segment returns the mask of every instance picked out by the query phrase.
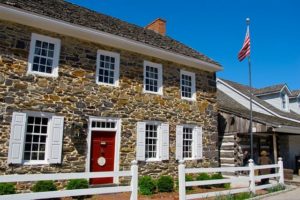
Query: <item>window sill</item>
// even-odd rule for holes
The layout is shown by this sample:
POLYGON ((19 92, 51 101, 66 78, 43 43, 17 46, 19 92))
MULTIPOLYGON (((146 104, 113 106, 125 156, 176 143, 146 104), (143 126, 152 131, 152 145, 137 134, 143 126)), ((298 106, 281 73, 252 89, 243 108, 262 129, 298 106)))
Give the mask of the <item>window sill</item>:
POLYGON ((149 159, 147 159, 144 161, 149 162, 161 162, 163 160, 156 158, 155 159, 153 158, 149 159))
POLYGON ((38 72, 32 71, 27 71, 27 75, 35 75, 43 77, 48 77, 57 78, 58 76, 58 74, 53 74, 55 73, 51 74, 38 72))
POLYGON ((182 100, 186 100, 191 102, 195 102, 196 100, 196 98, 193 98, 181 97, 182 100))
POLYGON ((96 81, 96 84, 99 85, 106 86, 115 87, 119 87, 119 84, 117 83, 112 84, 100 82, 98 81, 96 81))
POLYGON ((23 165, 27 166, 30 165, 48 165, 50 164, 46 161, 23 161, 23 165))
POLYGON ((163 92, 155 92, 144 90, 143 89, 143 93, 146 94, 150 94, 159 95, 163 96, 163 92))

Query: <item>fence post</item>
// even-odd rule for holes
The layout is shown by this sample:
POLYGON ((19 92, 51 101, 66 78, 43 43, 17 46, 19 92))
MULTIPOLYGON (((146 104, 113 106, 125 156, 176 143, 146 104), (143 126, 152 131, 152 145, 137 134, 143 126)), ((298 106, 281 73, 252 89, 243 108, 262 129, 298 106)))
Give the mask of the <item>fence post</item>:
POLYGON ((136 162, 135 160, 131 162, 131 174, 132 172, 131 186, 132 190, 130 200, 137 200, 138 198, 138 169, 137 160, 136 162))
POLYGON ((279 172, 279 176, 280 174, 279 179, 279 184, 282 184, 283 186, 284 182, 284 175, 283 162, 281 157, 278 158, 279 172))
POLYGON ((250 191, 254 194, 256 193, 255 188, 255 176, 254 163, 252 159, 250 159, 249 162, 249 169, 250 169, 249 173, 250 183, 249 187, 250 191))
POLYGON ((185 165, 183 160, 180 160, 179 163, 178 170, 178 174, 179 190, 179 200, 185 200, 186 194, 185 176, 185 165))

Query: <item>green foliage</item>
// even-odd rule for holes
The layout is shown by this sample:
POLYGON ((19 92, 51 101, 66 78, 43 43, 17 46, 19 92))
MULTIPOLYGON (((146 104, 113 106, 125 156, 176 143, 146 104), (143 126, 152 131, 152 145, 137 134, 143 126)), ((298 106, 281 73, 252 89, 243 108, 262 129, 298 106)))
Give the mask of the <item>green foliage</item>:
POLYGON ((211 175, 211 180, 219 179, 223 179, 224 178, 221 173, 215 173, 211 175))
POLYGON ((88 181, 85 179, 72 179, 74 180, 69 180, 66 187, 67 190, 80 189, 85 189, 89 187, 88 181))
POLYGON ((145 195, 151 195, 155 192, 156 188, 156 182, 149 176, 143 176, 139 178, 138 187, 139 185, 139 190, 140 194, 145 195))
POLYGON ((254 197, 249 193, 241 193, 237 194, 234 194, 236 195, 230 194, 223 196, 216 196, 215 200, 244 200, 254 197))
POLYGON ((53 181, 49 180, 50 181, 39 181, 30 189, 34 192, 40 192, 51 191, 55 191, 57 190, 56 186, 53 181))
POLYGON ((268 192, 270 193, 279 191, 287 189, 286 188, 284 185, 280 184, 279 184, 275 186, 267 189, 268 192))
POLYGON ((170 176, 162 176, 158 179, 157 183, 157 187, 159 192, 172 192, 174 189, 174 181, 172 177, 170 176))
POLYGON ((226 189, 230 189, 231 187, 230 183, 226 183, 222 185, 224 186, 223 187, 226 189))
MULTIPOLYGON (((192 175, 185 175, 185 181, 193 181, 194 179, 192 175)), ((190 186, 191 187, 186 187, 186 190, 192 190, 194 189, 190 186)))
POLYGON ((14 184, 10 183, 0 183, 0 195, 2 195, 15 194, 16 192, 14 184))
MULTIPOLYGON (((209 174, 205 173, 200 173, 196 178, 197 182, 198 181, 210 180, 211 178, 209 174)), ((211 188, 210 185, 205 185, 203 186, 199 186, 202 188, 206 188, 207 189, 211 188)))

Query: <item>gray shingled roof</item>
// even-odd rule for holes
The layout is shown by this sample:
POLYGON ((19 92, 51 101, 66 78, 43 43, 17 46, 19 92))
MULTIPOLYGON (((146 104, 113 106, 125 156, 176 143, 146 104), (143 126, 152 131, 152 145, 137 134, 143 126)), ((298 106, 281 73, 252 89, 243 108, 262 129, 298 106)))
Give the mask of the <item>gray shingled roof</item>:
MULTIPOLYGON (((263 100, 262 100, 254 95, 253 96, 253 100, 257 102, 263 106, 276 113, 281 116, 294 119, 300 121, 300 116, 293 113, 285 112, 280 110, 276 108, 270 104, 263 100)), ((249 97, 250 97, 250 91, 249 87, 232 81, 221 79, 221 80, 225 82, 240 92, 249 97)), ((255 87, 254 90, 256 90, 255 87)))
POLYGON ((293 90, 292 92, 291 90, 291 94, 290 98, 295 98, 300 94, 300 90, 293 90))
POLYGON ((285 85, 286 84, 276 84, 278 85, 274 85, 262 88, 256 89, 254 90, 254 94, 257 95, 259 95, 271 93, 280 92, 281 90, 285 85))
MULTIPOLYGON (((249 109, 243 106, 232 98, 226 94, 219 90, 217 92, 217 99, 219 110, 225 112, 233 114, 244 118, 249 119, 249 109)), ((272 116, 264 114, 257 112, 253 112, 253 121, 265 124, 269 124, 274 126, 281 125, 289 126, 300 127, 300 124, 292 121, 283 119, 275 116, 272 116)))
POLYGON ((0 0, 0 3, 19 8, 24 10, 60 20, 94 29, 116 35, 137 41, 172 52, 195 58, 200 60, 220 66, 220 64, 199 52, 167 36, 164 36, 139 26, 125 22, 119 19, 90 10, 73 4, 62 0, 0 0))

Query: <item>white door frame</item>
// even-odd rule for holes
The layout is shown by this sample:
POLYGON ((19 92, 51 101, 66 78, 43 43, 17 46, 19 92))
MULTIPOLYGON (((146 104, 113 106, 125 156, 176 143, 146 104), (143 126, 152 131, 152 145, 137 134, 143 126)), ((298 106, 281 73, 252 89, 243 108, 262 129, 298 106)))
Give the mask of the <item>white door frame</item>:
MULTIPOLYGON (((88 122, 88 126, 87 145, 86 166, 86 172, 90 172, 90 163, 91 149, 91 145, 92 131, 112 131, 116 132, 115 139, 115 146, 114 165, 114 171, 119 171, 120 148, 121 134, 121 119, 117 118, 104 117, 100 117, 90 116, 88 122), (100 122, 115 122, 115 128, 92 128, 92 123, 93 121, 100 122)), ((115 175, 114 175, 113 179, 113 183, 118 184, 119 182, 119 177, 115 175)))

